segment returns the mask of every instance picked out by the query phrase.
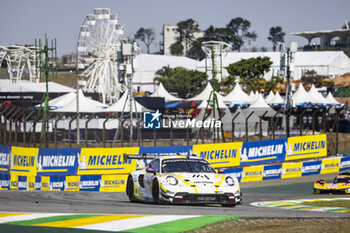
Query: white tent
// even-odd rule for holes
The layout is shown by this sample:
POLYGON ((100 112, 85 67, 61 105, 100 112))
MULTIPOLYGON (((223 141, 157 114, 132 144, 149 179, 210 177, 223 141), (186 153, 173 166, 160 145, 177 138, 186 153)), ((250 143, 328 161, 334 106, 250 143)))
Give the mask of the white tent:
MULTIPOLYGON (((0 87, 0 92, 37 92, 42 93, 46 92, 46 84, 45 82, 37 83, 23 82, 19 82, 21 83, 10 84, 6 84, 0 87)), ((48 82, 48 91, 51 92, 59 92, 57 93, 64 92, 70 92, 75 91, 74 89, 54 82, 48 82)))
MULTIPOLYGON (((208 82, 204 90, 196 96, 187 100, 192 101, 199 101, 208 100, 211 92, 213 91, 213 89, 210 83, 211 82, 208 82)), ((216 92, 216 97, 217 95, 218 100, 223 100, 223 96, 216 92)), ((211 96, 212 99, 213 95, 213 93, 211 96)))
MULTIPOLYGON (((97 101, 93 100, 89 98, 84 95, 81 89, 80 88, 78 92, 79 98, 79 112, 84 113, 93 113, 102 112, 103 109, 107 107, 107 106, 97 101)), ((77 96, 75 96, 72 100, 62 107, 55 110, 52 112, 68 112, 72 113, 73 112, 77 112, 77 96)))
POLYGON ((259 94, 257 100, 251 105, 249 107, 246 111, 250 112, 254 111, 255 114, 259 116, 263 116, 265 114, 266 117, 267 116, 274 116, 276 113, 276 111, 271 108, 265 101, 262 95, 263 94, 259 94), (267 111, 266 115, 265 113, 266 111, 267 111))
POLYGON ((295 80, 300 79, 305 73, 307 71, 315 70, 318 75, 335 77, 334 76, 341 75, 345 73, 350 72, 350 58, 342 51, 310 51, 306 52, 296 52, 293 61, 294 70, 291 75, 295 80))
MULTIPOLYGON (((61 108, 73 100, 76 99, 76 93, 74 92, 70 92, 66 94, 65 94, 53 99, 48 102, 49 108, 49 109, 54 110, 52 109, 57 109, 61 108)), ((40 106, 40 104, 39 104, 34 107, 39 108, 40 106)))
POLYGON ((309 95, 304 88, 301 82, 296 92, 292 95, 292 99, 293 103, 294 106, 306 103, 314 103, 316 104, 318 102, 316 98, 315 100, 314 97, 309 95))
MULTIPOLYGON (((291 74, 294 80, 298 80, 303 76, 307 70, 315 70, 319 75, 330 76, 335 76, 350 72, 350 58, 342 51, 309 51, 305 52, 297 52, 293 58, 293 64, 292 62, 293 70, 291 74)), ((270 71, 264 74, 264 80, 270 80, 274 76, 278 75, 280 68, 280 52, 231 52, 222 57, 222 67, 226 67, 233 63, 240 61, 243 59, 255 58, 260 57, 269 57, 272 62, 271 66, 270 71)), ((198 68, 203 71, 205 70, 205 61, 203 60, 198 68)), ((227 70, 223 68, 223 76, 227 76, 228 74, 227 70)))
POLYGON ((313 83, 312 86, 308 92, 309 96, 310 96, 317 101, 316 104, 326 104, 327 102, 327 100, 323 97, 321 93, 317 91, 313 83))
POLYGON ((165 101, 182 101, 183 99, 176 97, 170 94, 164 87, 162 83, 160 83, 157 87, 155 92, 150 96, 153 97, 161 97, 165 98, 165 101))
POLYGON ((275 96, 272 90, 271 89, 269 93, 265 98, 266 103, 270 103, 268 102, 273 99, 275 96))
MULTIPOLYGON (((213 104, 213 100, 210 101, 209 106, 208 104, 208 100, 203 100, 199 106, 196 108, 201 109, 205 109, 208 105, 208 109, 212 109, 213 104)), ((220 99, 218 99, 218 104, 220 109, 227 108, 228 108, 224 102, 220 99)))
POLYGON ((275 96, 269 101, 267 101, 267 103, 273 105, 277 105, 284 104, 284 100, 283 99, 280 95, 279 92, 276 92, 275 96))
POLYGON ((329 92, 326 98, 327 104, 337 105, 341 105, 333 96, 331 92, 329 92))
MULTIPOLYGON (((115 103, 107 108, 104 109, 103 112, 123 112, 123 108, 124 108, 124 112, 130 112, 130 100, 126 97, 128 97, 128 91, 125 91, 121 98, 115 103), (124 107, 125 104, 125 109, 124 107)), ((136 101, 132 105, 132 111, 135 112, 135 103, 136 105, 136 112, 140 113, 144 111, 145 109, 145 107, 144 107, 136 101)))
POLYGON ((253 102, 253 101, 249 95, 242 90, 241 86, 237 83, 231 92, 224 96, 223 101, 232 104, 236 105, 249 104, 253 102))

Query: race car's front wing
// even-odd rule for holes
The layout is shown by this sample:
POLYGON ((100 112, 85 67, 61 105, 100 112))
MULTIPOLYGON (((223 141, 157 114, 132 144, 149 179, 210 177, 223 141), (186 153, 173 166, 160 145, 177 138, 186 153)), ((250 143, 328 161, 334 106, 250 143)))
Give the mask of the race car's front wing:
POLYGON ((350 189, 346 188, 347 189, 322 189, 314 188, 314 193, 317 194, 323 194, 321 193, 330 194, 328 193, 335 194, 348 194, 350 193, 350 189))
POLYGON ((233 193, 215 194, 201 194, 183 193, 179 192, 174 195, 171 202, 175 204, 242 204, 242 193, 241 193, 234 195, 233 193))

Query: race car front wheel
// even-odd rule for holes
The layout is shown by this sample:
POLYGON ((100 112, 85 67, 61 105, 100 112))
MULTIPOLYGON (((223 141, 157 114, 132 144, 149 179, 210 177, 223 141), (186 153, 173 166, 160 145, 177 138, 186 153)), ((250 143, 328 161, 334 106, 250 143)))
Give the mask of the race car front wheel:
POLYGON ((152 193, 153 199, 155 203, 159 203, 160 202, 159 195, 159 184, 157 180, 155 179, 153 182, 152 189, 152 193))
POLYGON ((129 176, 127 182, 126 192, 128 197, 130 198, 128 199, 132 202, 136 202, 136 199, 134 195, 134 185, 133 180, 131 176, 129 176))

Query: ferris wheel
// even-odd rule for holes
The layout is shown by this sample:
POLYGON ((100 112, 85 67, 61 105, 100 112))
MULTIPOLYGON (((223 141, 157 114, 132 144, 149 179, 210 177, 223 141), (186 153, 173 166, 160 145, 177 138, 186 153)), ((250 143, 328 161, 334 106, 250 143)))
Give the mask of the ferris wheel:
POLYGON ((83 90, 90 92, 98 92, 102 94, 103 102, 115 100, 119 93, 124 90, 124 83, 119 82, 118 75, 117 55, 120 48, 120 38, 123 33, 123 25, 118 23, 118 18, 116 13, 112 13, 109 8, 96 8, 86 16, 80 30, 77 46, 78 69, 85 70, 78 76, 86 82, 83 90))

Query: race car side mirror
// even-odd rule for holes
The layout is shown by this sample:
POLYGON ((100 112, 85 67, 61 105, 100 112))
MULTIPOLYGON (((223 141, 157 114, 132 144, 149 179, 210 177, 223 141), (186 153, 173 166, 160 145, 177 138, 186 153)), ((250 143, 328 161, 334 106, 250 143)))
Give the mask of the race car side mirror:
POLYGON ((146 170, 146 172, 155 174, 156 172, 154 168, 147 167, 146 170))
POLYGON ((223 174, 225 171, 225 169, 219 168, 218 170, 218 174, 223 174))

